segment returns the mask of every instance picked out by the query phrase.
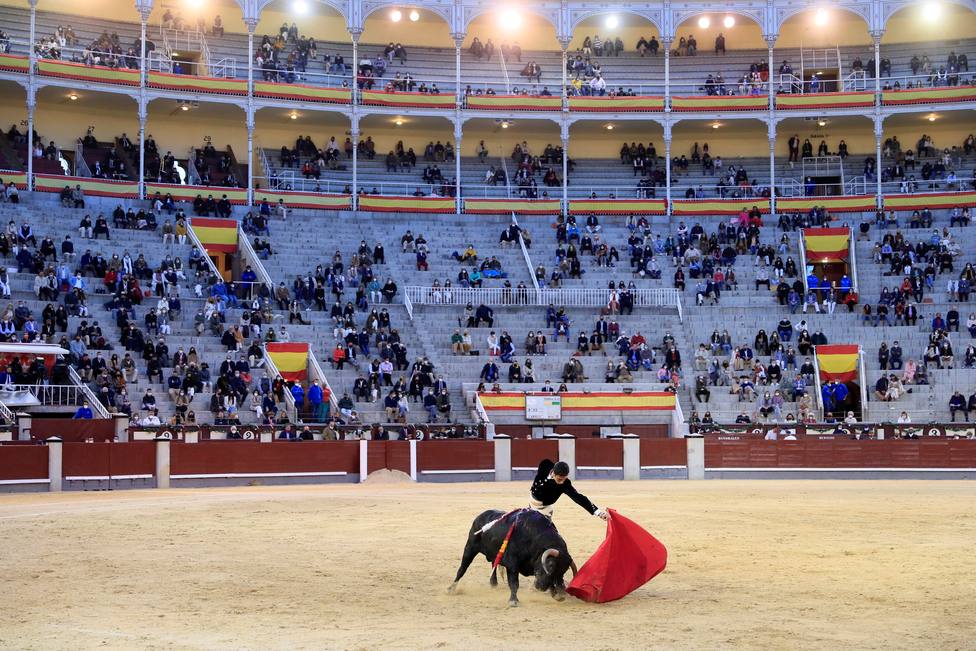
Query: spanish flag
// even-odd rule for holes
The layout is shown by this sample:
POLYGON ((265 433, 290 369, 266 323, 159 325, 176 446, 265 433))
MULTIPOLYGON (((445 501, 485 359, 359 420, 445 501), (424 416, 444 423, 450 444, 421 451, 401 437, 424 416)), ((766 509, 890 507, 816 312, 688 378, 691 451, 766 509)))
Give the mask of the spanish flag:
POLYGON ((818 228, 803 230, 804 241, 806 250, 806 257, 808 262, 842 262, 847 260, 848 256, 850 233, 849 228, 818 228))
POLYGON ((271 361, 275 366, 284 380, 297 382, 307 380, 307 371, 309 347, 308 343, 267 343, 266 347, 267 353, 271 361))
POLYGON ((815 347, 821 381, 835 380, 839 382, 847 382, 856 380, 858 376, 858 367, 860 348, 857 344, 841 344, 837 345, 820 345, 815 347))
POLYGON ((232 253, 237 251, 238 243, 238 225, 236 221, 231 219, 200 218, 196 217, 191 219, 191 227, 203 245, 206 252, 227 252, 232 253))
MULTIPOLYGON (((614 392, 565 392, 560 394, 562 409, 566 411, 626 411, 671 410, 675 409, 675 394, 668 392, 634 392, 630 393, 614 392)), ((525 409, 525 394, 518 392, 506 392, 498 393, 484 392, 479 394, 482 405, 486 411, 520 411, 525 409)))

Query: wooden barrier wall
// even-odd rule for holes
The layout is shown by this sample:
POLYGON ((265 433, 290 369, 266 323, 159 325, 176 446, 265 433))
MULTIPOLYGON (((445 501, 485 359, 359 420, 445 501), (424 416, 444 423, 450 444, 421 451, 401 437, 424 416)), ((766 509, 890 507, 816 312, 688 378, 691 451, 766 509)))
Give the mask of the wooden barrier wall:
POLYGON ((424 441, 417 444, 417 471, 434 470, 486 470, 494 472, 494 443, 490 441, 478 440, 463 440, 459 441, 424 441))
POLYGON ((380 469, 386 468, 392 470, 396 470, 410 474, 410 450, 408 441, 380 441, 369 441, 367 451, 367 474, 380 469))
POLYGON ((115 436, 115 424, 113 419, 92 419, 40 418, 34 417, 31 421, 31 438, 35 440, 44 440, 55 436, 66 442, 83 442, 90 438, 97 442, 101 442, 113 440, 115 436))
POLYGON ((640 463, 642 467, 665 466, 687 466, 687 451, 685 439, 641 439, 640 444, 640 463))
POLYGON ((46 446, 36 445, 0 444, 0 482, 16 480, 48 479, 48 451, 46 446))
POLYGON ((193 444, 171 443, 171 475, 267 474, 331 472, 359 473, 359 443, 355 441, 314 441, 267 443, 237 440, 204 442, 193 444))
POLYGON ((905 440, 874 440, 822 439, 809 437, 793 441, 767 441, 759 439, 727 440, 709 438, 705 440, 705 469, 740 468, 948 468, 976 468, 976 442, 969 440, 937 439, 905 440))
POLYGON ((576 457, 575 462, 577 467, 623 468, 623 443, 621 439, 594 439, 577 439, 576 444, 576 457))
POLYGON ((91 443, 67 442, 61 444, 63 450, 62 477, 112 477, 146 475, 152 476, 155 472, 155 442, 135 442, 119 444, 107 442, 91 443))
POLYGON ((548 458, 554 461, 558 461, 558 441, 551 439, 512 439, 511 444, 511 459, 513 468, 537 468, 542 459, 548 458))

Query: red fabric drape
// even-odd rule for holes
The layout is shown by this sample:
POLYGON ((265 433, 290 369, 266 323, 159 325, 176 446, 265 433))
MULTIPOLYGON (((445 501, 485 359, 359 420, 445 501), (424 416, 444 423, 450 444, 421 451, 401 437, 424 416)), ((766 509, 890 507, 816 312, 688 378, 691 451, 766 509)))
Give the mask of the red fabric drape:
POLYGON ((641 527, 612 509, 608 509, 609 517, 606 538, 590 559, 583 565, 566 590, 571 594, 584 601, 602 603, 620 599, 645 584, 665 569, 667 561, 667 551, 664 545, 641 527))

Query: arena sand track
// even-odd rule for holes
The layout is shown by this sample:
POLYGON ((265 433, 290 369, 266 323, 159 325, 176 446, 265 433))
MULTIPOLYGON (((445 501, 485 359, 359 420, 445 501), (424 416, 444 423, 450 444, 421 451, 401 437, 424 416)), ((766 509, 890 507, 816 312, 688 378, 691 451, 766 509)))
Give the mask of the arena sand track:
MULTIPOLYGON (((483 508, 520 506, 527 484, 389 485, 217 489, 0 496, 0 560, 5 608, 0 631, 0 647, 22 649, 136 648, 165 649, 559 649, 974 649, 976 621, 973 612, 976 524, 976 484, 956 482, 577 482, 598 504, 613 507, 646 526, 668 546, 671 560, 665 573, 628 598, 608 605, 590 605, 571 598, 560 604, 522 584, 520 608, 508 609, 506 590, 488 588, 488 563, 478 559, 454 596, 447 595, 471 519, 483 508)), ((557 506, 555 520, 579 562, 586 560, 603 538, 605 526, 568 501, 557 506)))

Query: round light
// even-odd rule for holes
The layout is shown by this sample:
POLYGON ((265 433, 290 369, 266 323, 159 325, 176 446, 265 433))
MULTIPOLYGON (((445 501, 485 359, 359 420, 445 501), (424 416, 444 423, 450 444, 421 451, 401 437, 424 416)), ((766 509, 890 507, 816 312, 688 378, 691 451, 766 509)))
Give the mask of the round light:
POLYGON ((716 122, 712 124, 712 128, 715 129, 717 129, 721 127, 720 123, 716 122))
POLYGON ((735 20, 734 16, 728 15, 723 18, 723 24, 725 28, 732 28, 735 24, 735 20))
POLYGON ((520 13, 513 9, 504 9, 499 15, 499 21, 502 28, 509 29, 516 29, 520 27, 522 23, 522 17, 520 13))
POLYGON ((929 122, 933 122, 936 121, 937 117, 935 114, 931 114, 927 118, 929 122))
POLYGON ((928 22, 933 22, 941 18, 943 11, 943 7, 941 3, 937 2, 926 2, 922 8, 924 17, 928 22))
POLYGON ((824 120, 822 119, 817 121, 819 122, 817 123, 819 127, 823 127, 826 126, 827 122, 824 120))
POLYGON ((608 29, 616 29, 619 25, 619 19, 616 15, 611 15, 606 18, 605 24, 608 29))
POLYGON ((503 122, 502 121, 501 126, 503 129, 507 129, 509 127, 509 123, 507 122, 503 122))
POLYGON ((420 16, 419 12, 416 10, 411 10, 408 16, 411 22, 416 22, 419 20, 420 16))
POLYGON ((814 19, 815 25, 822 26, 826 25, 829 19, 829 15, 827 11, 823 8, 818 8, 815 14, 814 19))
POLYGON ((309 10, 309 6, 306 0, 294 0, 292 7, 294 12, 301 15, 306 14, 309 10))
POLYGON ((710 18, 707 16, 703 16, 698 19, 697 25, 698 23, 699 28, 703 29, 707 29, 710 25, 710 18))
POLYGON ((180 107, 182 111, 187 111, 189 110, 189 106, 185 104, 184 104, 180 107))
POLYGON ((68 96, 70 100, 74 101, 78 99, 78 95, 77 94, 72 92, 68 96))
POLYGON ((612 130, 615 128, 613 124, 607 124, 606 127, 607 130, 612 130))
POLYGON ((395 9, 390 12, 390 18, 392 22, 400 22, 402 18, 402 11, 395 9))
POLYGON ((297 120, 298 116, 297 113, 293 112, 288 116, 293 120, 297 120))
POLYGON ((396 125, 401 128, 403 125, 403 118, 398 118, 392 122, 396 125))

